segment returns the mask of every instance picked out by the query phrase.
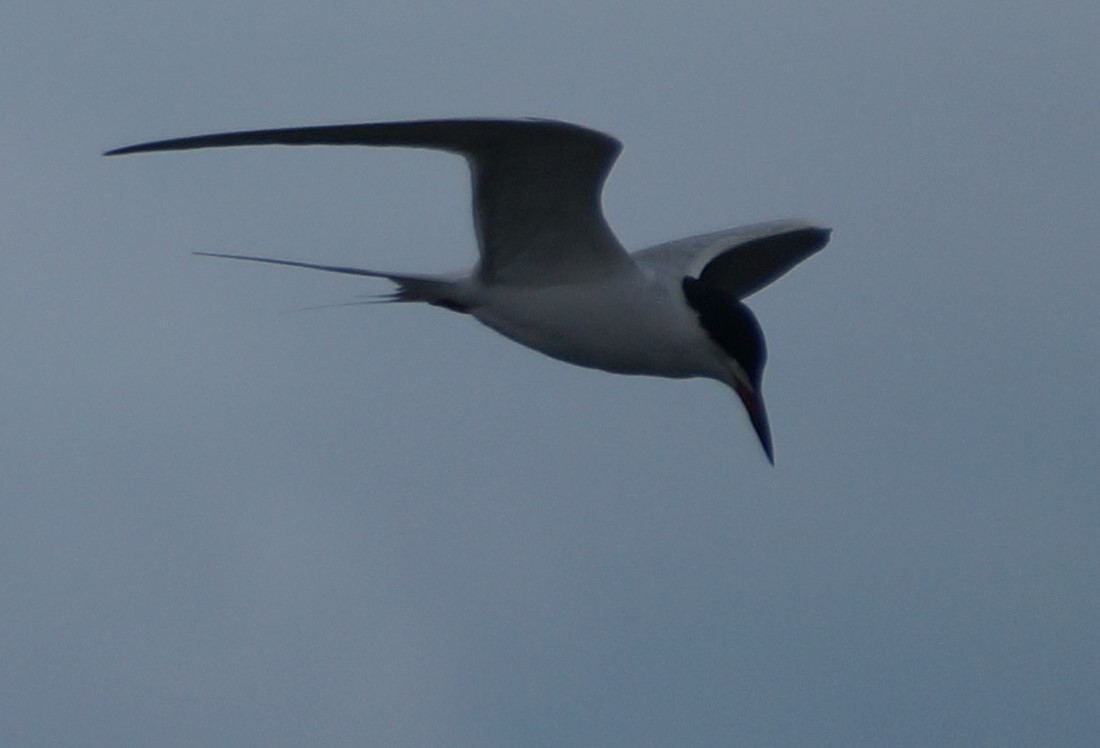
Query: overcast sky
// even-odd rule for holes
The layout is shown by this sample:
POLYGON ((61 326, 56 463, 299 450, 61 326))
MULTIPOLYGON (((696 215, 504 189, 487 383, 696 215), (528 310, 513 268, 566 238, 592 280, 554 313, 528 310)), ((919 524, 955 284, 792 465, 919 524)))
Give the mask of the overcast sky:
POLYGON ((884 746, 1093 746, 1100 729, 1100 57, 1100 5, 1093 1, 971 3, 620 2, 3 2, 0 12, 0 455, 0 744, 33 746, 884 746), (750 300, 770 343, 765 385, 777 463, 769 467, 736 397, 718 383, 622 377, 571 367, 523 349, 456 313, 403 305, 294 311, 388 291, 384 282, 193 257, 191 251, 238 252, 406 271, 451 271, 475 260, 464 163, 453 156, 408 150, 255 148, 103 159, 101 151, 143 140, 231 129, 484 114, 561 118, 614 133, 626 146, 604 194, 608 219, 628 248, 770 218, 809 217, 835 229, 829 247, 750 300))

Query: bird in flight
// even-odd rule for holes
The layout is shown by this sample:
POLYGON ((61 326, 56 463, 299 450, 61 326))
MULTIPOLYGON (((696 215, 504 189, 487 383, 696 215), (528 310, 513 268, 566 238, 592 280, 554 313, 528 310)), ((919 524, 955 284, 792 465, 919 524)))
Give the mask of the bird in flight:
POLYGON ((767 349, 759 322, 742 301, 826 245, 831 230, 805 221, 787 220, 753 224, 672 241, 632 253, 625 251, 607 224, 601 208, 601 189, 622 144, 611 136, 573 124, 549 120, 441 119, 435 120, 253 130, 168 139, 115 149, 104 155, 251 145, 362 145, 436 149, 464 156, 471 170, 474 220, 480 259, 470 272, 453 276, 406 274, 256 256, 204 253, 213 256, 386 279, 397 285, 390 301, 427 303, 464 313, 514 341, 559 360, 611 372, 679 378, 704 377, 724 382, 738 394, 769 462, 774 463, 771 433, 761 389, 767 349))

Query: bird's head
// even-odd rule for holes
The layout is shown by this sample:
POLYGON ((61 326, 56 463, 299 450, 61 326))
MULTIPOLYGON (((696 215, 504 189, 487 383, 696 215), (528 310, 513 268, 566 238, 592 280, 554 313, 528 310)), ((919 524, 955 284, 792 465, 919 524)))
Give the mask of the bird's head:
POLYGON ((689 305, 694 309, 705 332, 723 353, 724 370, 721 379, 733 388, 741 400, 770 463, 774 463, 773 447, 769 424, 761 389, 763 372, 767 357, 765 339, 759 324, 750 309, 734 296, 692 277, 684 277, 683 288, 689 305))

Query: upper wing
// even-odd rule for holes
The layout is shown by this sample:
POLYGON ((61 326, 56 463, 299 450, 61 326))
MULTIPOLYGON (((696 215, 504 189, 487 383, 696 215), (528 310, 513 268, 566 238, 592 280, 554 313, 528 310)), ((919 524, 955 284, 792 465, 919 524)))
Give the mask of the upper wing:
POLYGON ((721 289, 741 300, 777 279, 797 264, 824 247, 829 240, 830 230, 803 221, 786 220, 748 225, 713 233, 673 241, 640 251, 634 255, 640 263, 662 268, 668 272, 683 276, 696 277, 713 287, 721 289))
POLYGON ((423 121, 255 130, 163 140, 111 150, 106 155, 248 145, 346 145, 391 146, 439 149, 465 156, 472 171, 475 226, 481 251, 478 275, 484 282, 523 285, 547 285, 616 272, 632 263, 607 226, 601 208, 600 195, 604 181, 622 145, 610 136, 572 124, 538 120, 433 120, 423 121))

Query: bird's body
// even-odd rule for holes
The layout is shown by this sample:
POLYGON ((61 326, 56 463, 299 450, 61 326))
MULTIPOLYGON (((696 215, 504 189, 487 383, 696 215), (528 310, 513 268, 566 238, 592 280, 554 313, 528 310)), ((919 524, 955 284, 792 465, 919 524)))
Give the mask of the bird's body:
POLYGON ((735 388, 771 461, 771 437, 760 389, 766 355, 763 336, 753 315, 740 301, 824 246, 830 231, 800 220, 761 223, 675 241, 628 255, 607 225, 600 208, 601 186, 621 146, 614 138, 573 124, 535 120, 436 120, 418 122, 310 127, 217 134, 155 142, 110 151, 108 155, 151 151, 262 144, 309 145, 317 144, 424 147, 459 153, 470 163, 474 189, 474 215, 481 259, 469 273, 452 276, 422 276, 242 255, 218 256, 388 279, 399 286, 391 301, 428 303, 468 314, 509 339, 562 361, 616 373, 717 379, 735 388))
POLYGON ((566 362, 616 373, 676 377, 705 376, 712 357, 701 350, 710 342, 682 300, 682 292, 665 277, 655 275, 643 267, 636 267, 597 282, 530 288, 503 286, 480 287, 478 295, 482 303, 472 306, 469 312, 482 323, 514 341, 566 362))

